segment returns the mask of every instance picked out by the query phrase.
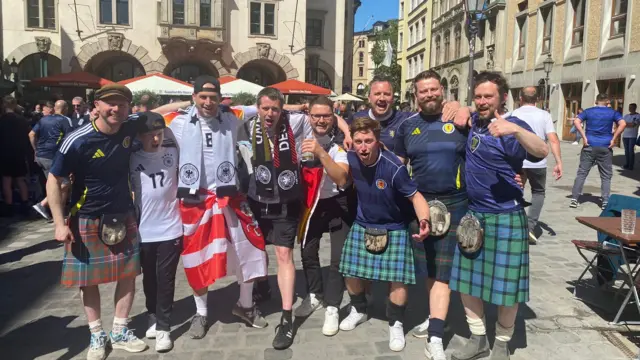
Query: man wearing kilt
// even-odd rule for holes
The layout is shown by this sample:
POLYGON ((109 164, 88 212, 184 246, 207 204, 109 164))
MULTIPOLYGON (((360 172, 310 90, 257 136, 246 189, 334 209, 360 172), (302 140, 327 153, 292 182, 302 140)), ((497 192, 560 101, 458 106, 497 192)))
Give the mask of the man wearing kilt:
MULTIPOLYGON (((405 164, 408 160, 411 165, 413 178, 417 184, 419 192, 429 201, 437 201, 446 206, 446 213, 441 213, 445 221, 434 221, 430 236, 424 241, 415 243, 415 258, 418 274, 426 275, 426 285, 429 296, 430 318, 414 329, 413 334, 417 337, 428 337, 425 350, 428 359, 442 360, 446 359, 443 347, 444 329, 450 298, 449 282, 452 262, 457 242, 456 237, 456 228, 460 220, 467 212, 467 197, 464 178, 464 170, 467 130, 457 130, 452 122, 442 122, 443 98, 443 88, 440 81, 440 77, 435 71, 429 70, 418 74, 414 80, 415 93, 421 112, 407 119, 399 126, 395 140, 394 152, 405 164), (449 224, 444 223, 449 216, 449 224)), ((438 215, 434 206, 429 206, 432 218, 438 215)))
POLYGON ((95 103, 99 117, 66 136, 56 154, 48 177, 47 192, 55 226, 55 240, 66 242, 61 281, 63 285, 79 287, 91 334, 90 343, 87 359, 105 359, 105 348, 109 342, 112 348, 135 352, 142 352, 148 347, 126 327, 135 292, 135 278, 140 272, 140 257, 136 223, 130 189, 128 172, 133 140, 146 121, 146 117, 133 115, 126 122, 132 95, 126 86, 112 84, 95 91, 95 103), (98 285, 117 281, 115 292, 115 315, 112 329, 109 336, 103 331, 100 316, 100 296, 98 285), (71 198, 72 207, 67 224, 63 216, 62 184, 70 174, 74 175, 71 198))
POLYGON ((455 253, 450 283, 451 290, 460 292, 472 336, 462 347, 453 352, 452 359, 457 360, 477 359, 489 355, 489 347, 486 335, 483 300, 499 306, 496 337, 490 360, 509 360, 508 342, 513 335, 515 319, 519 304, 529 300, 529 261, 527 217, 523 209, 523 191, 514 178, 522 169, 523 160, 539 161, 548 155, 548 147, 523 120, 503 114, 509 90, 508 85, 502 74, 491 72, 482 72, 474 79, 474 100, 477 111, 466 124, 470 129, 467 143, 465 174, 469 204, 469 214, 463 218, 459 230, 475 236, 465 236, 465 240, 475 239, 474 246, 464 246, 459 242, 455 253), (474 225, 467 227, 466 222, 474 225))
POLYGON ((358 198, 358 205, 356 219, 347 237, 341 257, 340 271, 346 279, 346 285, 351 301, 350 314, 338 325, 341 331, 350 331, 366 320, 367 301, 365 295, 365 280, 372 280, 391 282, 391 291, 387 305, 387 315, 389 319, 389 346, 392 351, 401 351, 405 345, 403 326, 405 305, 407 300, 407 284, 415 284, 415 273, 412 246, 409 236, 407 220, 417 215, 420 224, 419 231, 413 238, 421 242, 430 232, 429 206, 409 176, 407 169, 394 154, 384 148, 380 142, 381 126, 378 122, 369 118, 356 118, 351 125, 351 135, 354 141, 354 151, 348 152, 348 159, 358 198), (414 215, 409 203, 413 203, 414 215))

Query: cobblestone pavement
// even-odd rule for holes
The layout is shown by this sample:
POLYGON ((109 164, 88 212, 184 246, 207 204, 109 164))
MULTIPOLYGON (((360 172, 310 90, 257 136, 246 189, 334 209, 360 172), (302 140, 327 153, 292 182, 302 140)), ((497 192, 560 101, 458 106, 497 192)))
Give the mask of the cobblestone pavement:
MULTIPOLYGON (((579 295, 602 305, 606 310, 601 310, 573 298, 573 283, 585 266, 570 242, 574 238, 594 239, 595 233, 575 221, 574 217, 580 215, 598 215, 599 177, 595 168, 590 175, 584 191, 586 203, 576 210, 568 209, 568 198, 576 170, 579 148, 566 143, 562 145, 565 163, 565 175, 559 182, 549 179, 546 202, 541 220, 545 229, 538 245, 531 248, 531 301, 520 309, 514 338, 511 344, 514 359, 624 359, 637 349, 622 333, 638 329, 608 326, 614 306, 622 300, 585 287, 579 287, 579 295)), ((52 226, 41 220, 28 222, 3 219, 0 226, 0 357, 4 359, 61 359, 84 358, 89 339, 78 291, 59 286, 59 275, 63 250, 52 238, 52 226)), ((371 359, 382 360, 423 359, 424 341, 407 335, 407 346, 403 352, 393 353, 388 348, 387 324, 384 319, 385 285, 374 285, 374 302, 371 319, 353 331, 340 333, 332 338, 321 335, 324 311, 318 311, 300 324, 293 347, 283 352, 270 349, 275 327, 279 318, 279 296, 261 307, 271 325, 263 330, 247 328, 229 314, 233 303, 237 298, 238 288, 231 277, 217 283, 209 293, 210 318, 214 324, 203 340, 191 340, 185 334, 195 307, 183 271, 179 267, 172 335, 176 339, 174 350, 165 355, 156 354, 152 348, 140 354, 128 354, 118 350, 110 354, 109 359, 306 359, 371 359)), ((638 194, 640 173, 621 172, 623 153, 616 149, 613 193, 638 194)), ((469 335, 459 298, 454 296, 449 318, 450 330, 446 339, 450 348, 469 335)), ((423 285, 410 290, 410 301, 405 328, 406 332, 426 317, 427 304, 423 285)), ((133 327, 139 336, 144 336, 146 317, 140 276, 135 302, 131 314, 133 327)), ((103 323, 110 324, 113 316, 112 297, 114 285, 103 286, 103 323)), ((489 338, 493 341, 496 309, 489 309, 487 316, 489 338)), ((297 305, 305 294, 302 271, 297 271, 297 305)), ((323 264, 328 264, 329 250, 327 240, 320 251, 323 264)), ((627 317, 638 317, 636 310, 629 306, 627 317)), ((301 269, 299 252, 296 248, 296 267, 301 269)), ((270 276, 271 287, 277 290, 275 276, 270 276)), ((275 261, 271 262, 270 273, 275 275, 275 261)))

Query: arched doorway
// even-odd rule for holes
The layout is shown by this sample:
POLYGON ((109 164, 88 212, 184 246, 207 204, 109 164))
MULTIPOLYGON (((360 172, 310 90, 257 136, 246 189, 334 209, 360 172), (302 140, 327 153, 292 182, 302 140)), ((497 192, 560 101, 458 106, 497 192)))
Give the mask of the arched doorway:
POLYGON ((311 67, 306 69, 306 82, 315 85, 328 89, 333 89, 331 79, 327 73, 318 67, 311 67))
POLYGON ((187 62, 174 67, 169 71, 164 72, 168 75, 176 79, 187 82, 193 83, 198 76, 203 75, 209 75, 219 77, 218 71, 212 66, 205 66, 199 63, 195 62, 187 62))
POLYGON ((280 66, 268 60, 253 60, 241 67, 238 71, 236 77, 265 87, 287 80, 286 74, 280 66))
POLYGON ((449 100, 449 87, 447 79, 443 77, 441 81, 441 84, 443 88, 444 92, 444 100, 449 100))
POLYGON ((137 59, 130 55, 119 51, 107 51, 98 54, 89 60, 84 70, 109 80, 116 82, 136 77, 145 75, 146 73, 143 66, 137 59))
POLYGON ((18 78, 22 81, 28 81, 32 79, 54 75, 61 73, 61 61, 58 57, 45 53, 35 53, 27 56, 19 62, 18 78))
POLYGON ((366 84, 360 83, 357 86, 357 95, 365 95, 366 84))

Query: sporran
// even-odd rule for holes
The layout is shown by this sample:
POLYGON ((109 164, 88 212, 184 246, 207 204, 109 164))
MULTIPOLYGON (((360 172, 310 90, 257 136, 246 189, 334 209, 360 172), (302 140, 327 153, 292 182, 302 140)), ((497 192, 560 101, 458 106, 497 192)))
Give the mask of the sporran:
POLYGON ((476 256, 482 247, 484 242, 484 230, 480 221, 474 216, 470 214, 466 214, 461 220, 457 228, 457 234, 458 246, 463 255, 470 257, 476 256))
POLYGON ((388 244, 388 232, 386 229, 370 228, 365 228, 365 232, 364 236, 366 249, 369 253, 376 254, 380 254, 385 252, 387 248, 388 244))
POLYGON ((100 217, 99 230, 99 237, 102 242, 109 246, 115 245, 121 242, 126 238, 127 231, 126 220, 129 214, 125 213, 123 214, 104 214, 100 217))
POLYGON ((438 200, 433 200, 428 202, 429 207, 430 211, 430 218, 431 224, 430 235, 438 237, 445 235, 449 231, 451 219, 451 215, 444 203, 438 200))

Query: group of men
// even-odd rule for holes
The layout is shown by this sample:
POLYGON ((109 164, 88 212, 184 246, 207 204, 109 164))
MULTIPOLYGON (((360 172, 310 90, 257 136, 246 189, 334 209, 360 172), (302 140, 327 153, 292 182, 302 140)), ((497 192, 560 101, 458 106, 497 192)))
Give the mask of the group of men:
POLYGON ((295 272, 293 249, 298 238, 308 293, 294 315, 307 316, 325 304, 324 336, 352 330, 367 319, 367 287, 372 280, 390 283, 387 306, 390 350, 400 351, 406 346, 403 327, 408 285, 416 284, 417 275, 426 276, 430 318, 414 330, 417 336, 427 338, 425 353, 428 359, 445 360, 443 338, 451 290, 461 294, 472 337, 452 354, 455 360, 473 359, 489 354, 482 301, 500 306, 491 360, 508 359, 518 304, 529 300, 529 231, 520 177, 524 161, 539 162, 549 154, 546 142, 524 121, 503 111, 510 88, 500 73, 481 72, 474 82, 475 113, 443 100, 444 92, 438 73, 427 70, 416 77, 414 86, 420 113, 406 113, 393 110, 393 87, 387 79, 374 79, 370 87, 371 111, 355 114, 349 123, 333 113, 333 102, 321 96, 308 103, 308 113, 284 111, 284 96, 276 89, 266 88, 258 94, 256 107, 228 107, 220 104, 220 84, 216 78, 204 75, 195 80, 192 107, 161 116, 169 107, 128 115, 132 92, 120 85, 107 85, 95 93, 96 118, 64 137, 59 144, 48 173, 47 198, 55 224, 55 239, 66 242, 61 283, 80 288, 91 335, 87 359, 105 359, 107 346, 136 353, 148 347, 127 328, 137 275, 142 271, 149 325, 146 336, 155 339, 157 352, 173 348, 169 330, 178 261, 181 257, 187 279, 193 290, 196 309, 189 332, 190 338, 203 339, 209 327, 207 288, 226 275, 236 275, 240 288, 239 299, 230 311, 248 324, 259 329, 268 326, 253 300, 253 282, 267 277, 266 243, 274 245, 277 264, 277 282, 282 301, 282 313, 273 342, 274 349, 290 348, 294 340, 293 315, 295 272), (102 329, 98 284, 115 282, 115 318, 109 335, 102 329), (330 233, 331 255, 328 280, 323 283, 318 252, 321 236, 330 233), (338 312, 346 285, 351 304, 349 315, 340 322, 338 312), (67 220, 64 213, 65 184, 72 175, 71 211, 67 220), (345 138, 338 141, 338 128, 345 138))

